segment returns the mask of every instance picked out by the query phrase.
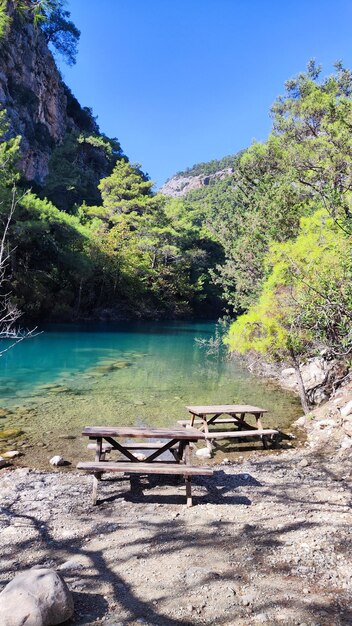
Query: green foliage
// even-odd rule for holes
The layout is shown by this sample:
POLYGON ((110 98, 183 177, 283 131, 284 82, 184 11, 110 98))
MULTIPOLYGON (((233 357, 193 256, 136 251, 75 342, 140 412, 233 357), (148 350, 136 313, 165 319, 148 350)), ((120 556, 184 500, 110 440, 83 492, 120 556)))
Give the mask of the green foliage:
POLYGON ((228 169, 231 170, 236 167, 237 159, 237 155, 230 155, 218 160, 212 160, 208 162, 204 162, 196 164, 189 168, 186 168, 186 170, 177 172, 176 177, 191 176, 207 176, 219 172, 219 171, 228 169))
POLYGON ((121 154, 120 145, 114 140, 110 140, 100 135, 92 135, 85 133, 72 132, 66 134, 64 141, 53 150, 49 163, 49 173, 46 178, 42 193, 60 209, 70 212, 75 211, 75 207, 84 202, 95 204, 102 202, 98 186, 99 180, 103 174, 112 169, 117 159, 121 154))
POLYGON ((7 0, 0 0, 0 42, 4 37, 5 39, 11 21, 7 12, 7 0))
MULTIPOLYGON (((17 14, 24 19, 32 19, 35 26, 44 33, 47 43, 52 45, 57 52, 64 58, 68 65, 73 65, 76 61, 78 41, 80 36, 80 32, 70 19, 70 12, 64 9, 66 2, 65 0, 14 0, 14 4, 17 14)), ((1 30, 2 16, 1 18, 2 9, 0 5, 0 28, 1 30)), ((9 24, 8 16, 6 25, 9 24)))
POLYGON ((151 211, 155 206, 155 201, 151 191, 153 184, 142 172, 139 165, 131 165, 126 158, 117 162, 111 175, 100 181, 99 188, 101 192, 104 207, 110 219, 114 219, 114 215, 119 215, 123 213, 132 213, 140 215, 147 211, 151 211))
POLYGON ((88 133, 93 133, 97 134, 99 131, 98 125, 93 115, 91 108, 87 107, 81 107, 77 99, 76 99, 67 85, 63 84, 63 86, 67 101, 66 110, 67 114, 74 122, 77 127, 82 131, 88 133))
POLYGON ((4 193, 5 189, 11 186, 19 177, 16 165, 19 158, 19 147, 21 138, 19 136, 15 137, 11 137, 9 131, 9 126, 7 118, 6 111, 0 109, 0 135, 3 139, 0 143, 0 193, 4 193))
POLYGON ((296 239, 279 244, 272 244, 266 259, 267 264, 270 269, 257 302, 249 308, 248 312, 240 317, 231 325, 227 341, 230 349, 242 353, 252 350, 277 361, 288 360, 293 356, 300 357, 327 346, 333 354, 341 356, 351 350, 352 290, 352 264, 350 239, 327 214, 324 209, 319 209, 310 217, 302 218, 299 233, 296 239))
POLYGON ((351 228, 350 196, 352 181, 351 175, 352 137, 350 130, 352 126, 351 74, 338 63, 335 75, 320 81, 318 69, 311 63, 307 72, 288 82, 286 94, 277 100, 273 108, 274 128, 266 143, 256 143, 239 156, 233 175, 202 191, 211 216, 209 224, 224 249, 226 261, 217 271, 214 278, 222 288, 228 301, 237 313, 245 310, 254 303, 260 294, 262 282, 265 278, 264 257, 272 241, 286 241, 297 234, 300 217, 311 214, 320 207, 324 208, 340 226, 350 232, 351 228))
POLYGON ((80 32, 73 22, 69 20, 70 12, 63 8, 64 0, 57 0, 59 1, 49 3, 49 7, 44 11, 45 19, 41 28, 45 35, 47 43, 52 45, 59 54, 64 58, 68 65, 72 66, 76 62, 76 58, 78 50, 78 43, 80 36, 80 32))

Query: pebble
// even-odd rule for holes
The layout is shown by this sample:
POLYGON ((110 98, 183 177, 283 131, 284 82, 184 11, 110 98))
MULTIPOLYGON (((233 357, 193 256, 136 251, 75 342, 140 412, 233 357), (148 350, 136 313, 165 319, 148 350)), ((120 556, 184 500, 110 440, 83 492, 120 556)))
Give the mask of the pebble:
POLYGON ((20 452, 16 450, 12 450, 14 451, 8 451, 2 454, 3 458, 7 459, 11 459, 20 456, 20 452))
POLYGON ((66 464, 66 462, 63 457, 57 455, 53 457, 52 457, 49 462, 52 466, 62 466, 66 464))
POLYGON ((61 564, 57 569, 61 571, 74 571, 82 568, 83 566, 81 562, 71 559, 61 564))

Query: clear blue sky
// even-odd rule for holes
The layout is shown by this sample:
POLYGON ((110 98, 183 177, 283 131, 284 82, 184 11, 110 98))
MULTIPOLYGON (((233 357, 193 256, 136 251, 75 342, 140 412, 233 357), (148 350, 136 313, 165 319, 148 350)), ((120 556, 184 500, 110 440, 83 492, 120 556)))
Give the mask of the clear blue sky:
POLYGON ((271 104, 284 89, 285 80, 305 69, 308 59, 314 58, 323 65, 324 73, 330 73, 334 62, 340 58, 347 67, 352 67, 352 0, 68 0, 67 6, 76 25, 82 31, 77 62, 73 68, 61 65, 65 80, 83 106, 91 106, 103 132, 120 140, 123 149, 133 163, 138 161, 158 186, 176 172, 196 163, 232 154, 247 146, 255 139, 265 139, 271 127, 269 112, 271 104))

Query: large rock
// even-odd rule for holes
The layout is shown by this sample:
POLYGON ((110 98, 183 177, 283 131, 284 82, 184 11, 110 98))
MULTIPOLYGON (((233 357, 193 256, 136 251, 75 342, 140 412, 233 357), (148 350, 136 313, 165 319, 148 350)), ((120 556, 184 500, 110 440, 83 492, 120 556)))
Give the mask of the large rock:
POLYGON ((0 626, 55 626, 64 622, 73 616, 74 608, 72 595, 64 581, 58 573, 51 569, 43 568, 33 568, 16 576, 3 590, 0 594, 0 626))

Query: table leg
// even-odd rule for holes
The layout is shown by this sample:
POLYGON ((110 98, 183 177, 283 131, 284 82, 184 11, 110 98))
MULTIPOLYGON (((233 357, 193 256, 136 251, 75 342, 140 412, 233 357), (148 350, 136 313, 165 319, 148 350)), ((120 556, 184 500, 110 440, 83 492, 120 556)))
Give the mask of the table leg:
POLYGON ((190 475, 185 477, 186 489, 187 506, 188 508, 192 507, 192 502, 191 483, 191 479, 190 475))
POLYGON ((205 440, 206 446, 212 454, 213 451, 213 446, 211 440, 209 439, 209 435, 211 438, 211 434, 209 433, 209 429, 207 420, 206 415, 200 415, 201 419, 203 420, 203 424, 202 425, 201 430, 203 430, 205 434, 205 440))
MULTIPOLYGON (((186 475, 185 478, 186 493, 187 505, 188 508, 192 507, 192 503, 191 482, 191 476, 186 475)), ((183 458, 185 465, 191 465, 191 453, 190 442, 188 441, 184 441, 184 445, 183 458)))
MULTIPOLYGON (((92 499, 93 505, 97 505, 97 497, 98 483, 101 479, 101 472, 97 472, 93 474, 93 484, 92 499)), ((102 459, 102 438, 97 438, 96 443, 95 461, 99 462, 104 459, 102 459)))
POLYGON ((255 415, 256 421, 256 425, 257 429, 263 429, 262 423, 261 420, 262 414, 257 414, 255 415))
MULTIPOLYGON (((256 421, 256 425, 257 429, 263 429, 262 423, 261 420, 262 414, 257 414, 255 415, 256 421)), ((266 449, 268 449, 268 444, 267 437, 264 435, 262 435, 261 439, 263 444, 263 448, 266 449)))

